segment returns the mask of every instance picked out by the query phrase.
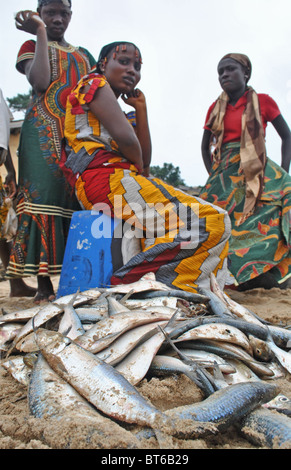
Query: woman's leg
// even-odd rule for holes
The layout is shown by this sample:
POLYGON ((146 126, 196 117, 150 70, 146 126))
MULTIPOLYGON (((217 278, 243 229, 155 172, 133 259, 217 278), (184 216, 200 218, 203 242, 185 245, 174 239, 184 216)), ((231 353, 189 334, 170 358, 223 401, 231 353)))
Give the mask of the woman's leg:
MULTIPOLYGON (((34 297, 36 293, 36 289, 26 285, 22 278, 9 279, 10 285, 10 297, 34 297)), ((11 243, 10 243, 3 239, 0 239, 0 256, 2 263, 6 271, 9 261, 10 254, 11 248, 11 243)))
POLYGON ((55 299, 55 295, 53 286, 51 280, 49 276, 37 276, 38 286, 37 292, 35 296, 34 303, 38 303, 56 300, 55 299))

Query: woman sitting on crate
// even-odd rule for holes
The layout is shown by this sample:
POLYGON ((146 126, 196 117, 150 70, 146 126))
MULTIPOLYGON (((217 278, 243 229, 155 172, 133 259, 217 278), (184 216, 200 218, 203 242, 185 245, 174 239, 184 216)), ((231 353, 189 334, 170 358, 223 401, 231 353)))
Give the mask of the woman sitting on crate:
POLYGON ((226 261, 230 231, 230 220, 225 211, 197 198, 190 196, 158 179, 149 177, 149 169, 151 158, 151 141, 148 123, 146 100, 144 94, 136 87, 141 77, 141 68, 142 60, 140 51, 134 44, 120 41, 106 45, 101 51, 97 66, 98 73, 92 73, 83 78, 68 97, 65 124, 66 152, 63 152, 62 168, 69 181, 74 188, 78 199, 83 208, 87 210, 105 208, 112 217, 125 220, 131 228, 131 234, 139 238, 141 250, 113 273, 111 284, 125 284, 139 280, 145 273, 154 272, 157 280, 173 288, 195 292, 199 286, 209 288, 209 276, 212 271, 223 288, 227 276, 226 261), (117 101, 120 96, 127 105, 133 106, 135 112, 126 116, 117 101))

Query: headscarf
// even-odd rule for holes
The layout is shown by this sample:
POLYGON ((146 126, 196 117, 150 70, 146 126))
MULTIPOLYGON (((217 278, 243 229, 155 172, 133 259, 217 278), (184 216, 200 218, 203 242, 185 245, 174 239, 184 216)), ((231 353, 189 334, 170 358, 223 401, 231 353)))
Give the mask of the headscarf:
MULTIPOLYGON (((257 94, 252 87, 247 87, 247 103, 242 118, 240 152, 240 171, 244 174, 246 186, 245 193, 245 201, 242 218, 236 223, 239 225, 254 212, 255 207, 263 191, 264 173, 266 162, 266 156, 265 139, 259 102, 257 94)), ((211 131, 215 139, 213 157, 214 161, 219 162, 221 158, 221 146, 223 141, 224 129, 224 118, 229 98, 226 92, 222 92, 217 100, 206 125, 211 131)), ((227 54, 221 60, 228 58, 235 60, 244 66, 249 80, 252 70, 252 66, 248 57, 243 54, 227 54)))
POLYGON ((71 0, 38 0, 38 8, 40 8, 47 5, 51 3, 62 3, 63 5, 68 7, 71 8, 71 0))
POLYGON ((98 59, 97 64, 97 71, 98 73, 102 73, 100 69, 100 66, 105 59, 107 58, 111 51, 115 50, 116 52, 120 46, 125 45, 131 45, 135 47, 141 63, 142 63, 142 59, 140 51, 138 47, 133 43, 125 41, 117 41, 106 45, 101 49, 98 59))

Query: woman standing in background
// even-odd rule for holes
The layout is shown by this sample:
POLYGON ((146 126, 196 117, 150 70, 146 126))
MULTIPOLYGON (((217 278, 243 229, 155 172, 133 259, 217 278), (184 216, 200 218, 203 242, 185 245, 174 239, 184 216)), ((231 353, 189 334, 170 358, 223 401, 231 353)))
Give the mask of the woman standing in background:
POLYGON ((248 85, 252 70, 252 66, 248 57, 243 54, 227 54, 218 63, 218 76, 223 92, 208 110, 202 144, 202 155, 209 177, 200 193, 200 197, 228 211, 232 225, 229 256, 229 268, 234 277, 239 290, 261 287, 269 288, 286 286, 286 282, 291 276, 290 233, 291 187, 291 178, 288 174, 291 156, 291 132, 275 101, 268 94, 257 94, 253 88, 248 85), (268 121, 272 123, 282 141, 281 167, 267 157, 265 143, 265 131, 268 121))
POLYGON ((7 272, 8 277, 22 277, 36 275, 38 280, 38 288, 34 302, 53 300, 55 296, 50 276, 60 274, 61 270, 66 240, 72 214, 79 206, 66 182, 59 165, 66 101, 69 93, 83 75, 87 74, 96 62, 90 53, 84 48, 72 46, 66 42, 64 35, 72 17, 71 0, 39 0, 37 12, 23 11, 16 14, 16 25, 17 29, 37 36, 35 40, 26 41, 20 49, 17 60, 17 70, 21 73, 25 74, 33 90, 31 103, 27 110, 21 134, 19 149, 19 190, 17 198, 17 214, 19 218, 19 225, 7 272))

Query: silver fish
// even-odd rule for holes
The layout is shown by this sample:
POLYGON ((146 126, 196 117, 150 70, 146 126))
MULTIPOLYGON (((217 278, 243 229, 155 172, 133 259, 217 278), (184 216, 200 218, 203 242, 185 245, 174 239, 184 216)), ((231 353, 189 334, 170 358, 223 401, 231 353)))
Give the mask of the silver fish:
MULTIPOLYGON (((20 340, 33 331, 33 324, 36 329, 41 326, 49 320, 59 314, 63 312, 63 307, 59 307, 57 304, 51 303, 42 307, 35 316, 30 319, 23 327, 18 334, 14 340, 12 345, 8 353, 9 354, 14 348, 20 340)), ((81 293, 76 296, 73 294, 65 296, 58 300, 58 302, 62 302, 62 306, 69 304, 74 296, 75 298, 74 307, 95 300, 99 298, 101 294, 97 289, 93 289, 81 293)))
POLYGON ((273 449, 291 449, 291 421, 289 417, 279 413, 274 412, 262 407, 251 413, 244 419, 240 430, 244 437, 252 443, 260 446, 264 446, 273 449))
POLYGON ((59 333, 41 329, 36 330, 37 342, 42 354, 55 372, 68 383, 92 404, 106 415, 121 421, 160 428, 170 423, 170 420, 140 395, 137 391, 122 375, 111 366, 105 363, 92 354, 59 333))
POLYGON ((202 340, 212 340, 228 342, 235 344, 243 348, 250 354, 252 353, 252 349, 249 342, 247 336, 235 327, 221 323, 210 323, 193 328, 177 338, 175 342, 179 342, 193 340, 197 339, 202 340))
POLYGON ((63 334, 72 339, 74 339, 81 335, 85 333, 85 331, 82 325, 81 321, 76 312, 74 308, 74 302, 75 304, 77 293, 76 296, 71 299, 69 303, 63 305, 59 300, 58 305, 61 309, 62 307, 64 311, 62 315, 62 318, 59 325, 59 331, 63 334))
POLYGON ((115 340, 119 336, 130 329, 134 328, 141 325, 164 320, 168 320, 172 317, 172 313, 164 313, 160 314, 147 311, 131 311, 124 313, 120 313, 100 321, 84 334, 75 340, 77 344, 95 354, 101 351, 115 340))
POLYGON ((157 325, 164 326, 168 323, 166 322, 153 322, 155 323, 146 324, 132 329, 124 333, 119 337, 109 346, 95 355, 107 363, 114 366, 120 362, 138 345, 151 337, 156 331, 157 325))
MULTIPOLYGON (((184 348, 180 347, 179 349, 181 353, 182 353, 191 359, 199 363, 200 362, 205 364, 205 368, 212 368, 218 366, 223 374, 231 374, 236 371, 235 367, 228 361, 225 360, 216 354, 201 350, 197 350, 184 348)), ((168 355, 172 353, 167 352, 168 355)), ((176 354, 174 351, 172 354, 176 354)))
POLYGON ((276 411, 287 415, 287 416, 291 416, 291 399, 286 396, 282 394, 278 394, 274 399, 269 402, 262 405, 263 407, 276 410, 276 411))
POLYGON ((14 340, 17 335, 20 331, 22 327, 22 325, 18 323, 10 323, 6 324, 0 325, 0 351, 7 351, 9 348, 9 343, 13 340, 14 340))
POLYGON ((267 344, 271 351, 273 352, 277 359, 284 368, 290 373, 291 373, 291 355, 289 352, 285 351, 277 346, 272 340, 267 340, 267 344))
POLYGON ((123 284, 106 289, 108 294, 117 294, 121 293, 125 294, 129 292, 133 294, 138 292, 142 292, 152 290, 158 290, 167 291, 171 289, 168 286, 156 280, 154 273, 148 273, 143 276, 140 280, 132 283, 127 284, 123 284))
POLYGON ((154 357, 157 353, 161 346, 165 340, 164 334, 161 332, 157 332, 156 334, 136 348, 122 361, 115 367, 132 385, 136 385, 144 378, 148 371, 154 357))
POLYGON ((275 374, 268 366, 256 360, 244 350, 238 346, 233 344, 220 341, 206 340, 208 341, 195 341, 197 340, 187 342, 187 347, 197 349, 203 349, 207 351, 212 352, 228 360, 229 358, 236 359, 242 361, 257 374, 261 377, 262 376, 271 377, 275 374))
POLYGON ((179 417, 179 419, 191 419, 204 422, 210 422, 219 423, 219 429, 227 427, 231 424, 238 422, 245 416, 262 404, 267 402, 279 393, 277 385, 269 384, 261 381, 259 382, 248 382, 232 385, 217 391, 209 397, 201 402, 172 409, 165 413, 172 418, 179 417))
POLYGON ((233 318, 233 314, 232 313, 225 303, 214 293, 209 289, 203 288, 199 288, 199 292, 209 298, 209 305, 212 312, 216 315, 222 317, 233 318))
MULTIPOLYGON (((28 391, 28 400, 30 412, 35 418, 52 418, 60 421, 60 425, 65 427, 67 423, 73 422, 78 427, 78 419, 82 424, 84 434, 84 426, 87 432, 86 438, 89 442, 94 438, 103 441, 108 437, 115 433, 123 439, 128 448, 137 447, 137 443, 131 433, 122 428, 118 424, 103 416, 68 383, 53 371, 41 354, 40 354, 35 365, 29 382, 28 391)), ((70 448, 70 435, 67 438, 66 448, 70 448)), ((47 436, 48 442, 51 436, 47 436)))
POLYGON ((25 386, 28 386, 30 378, 31 370, 31 368, 29 367, 24 363, 23 356, 19 356, 8 359, 1 363, 1 366, 5 368, 12 376, 16 381, 25 386))

